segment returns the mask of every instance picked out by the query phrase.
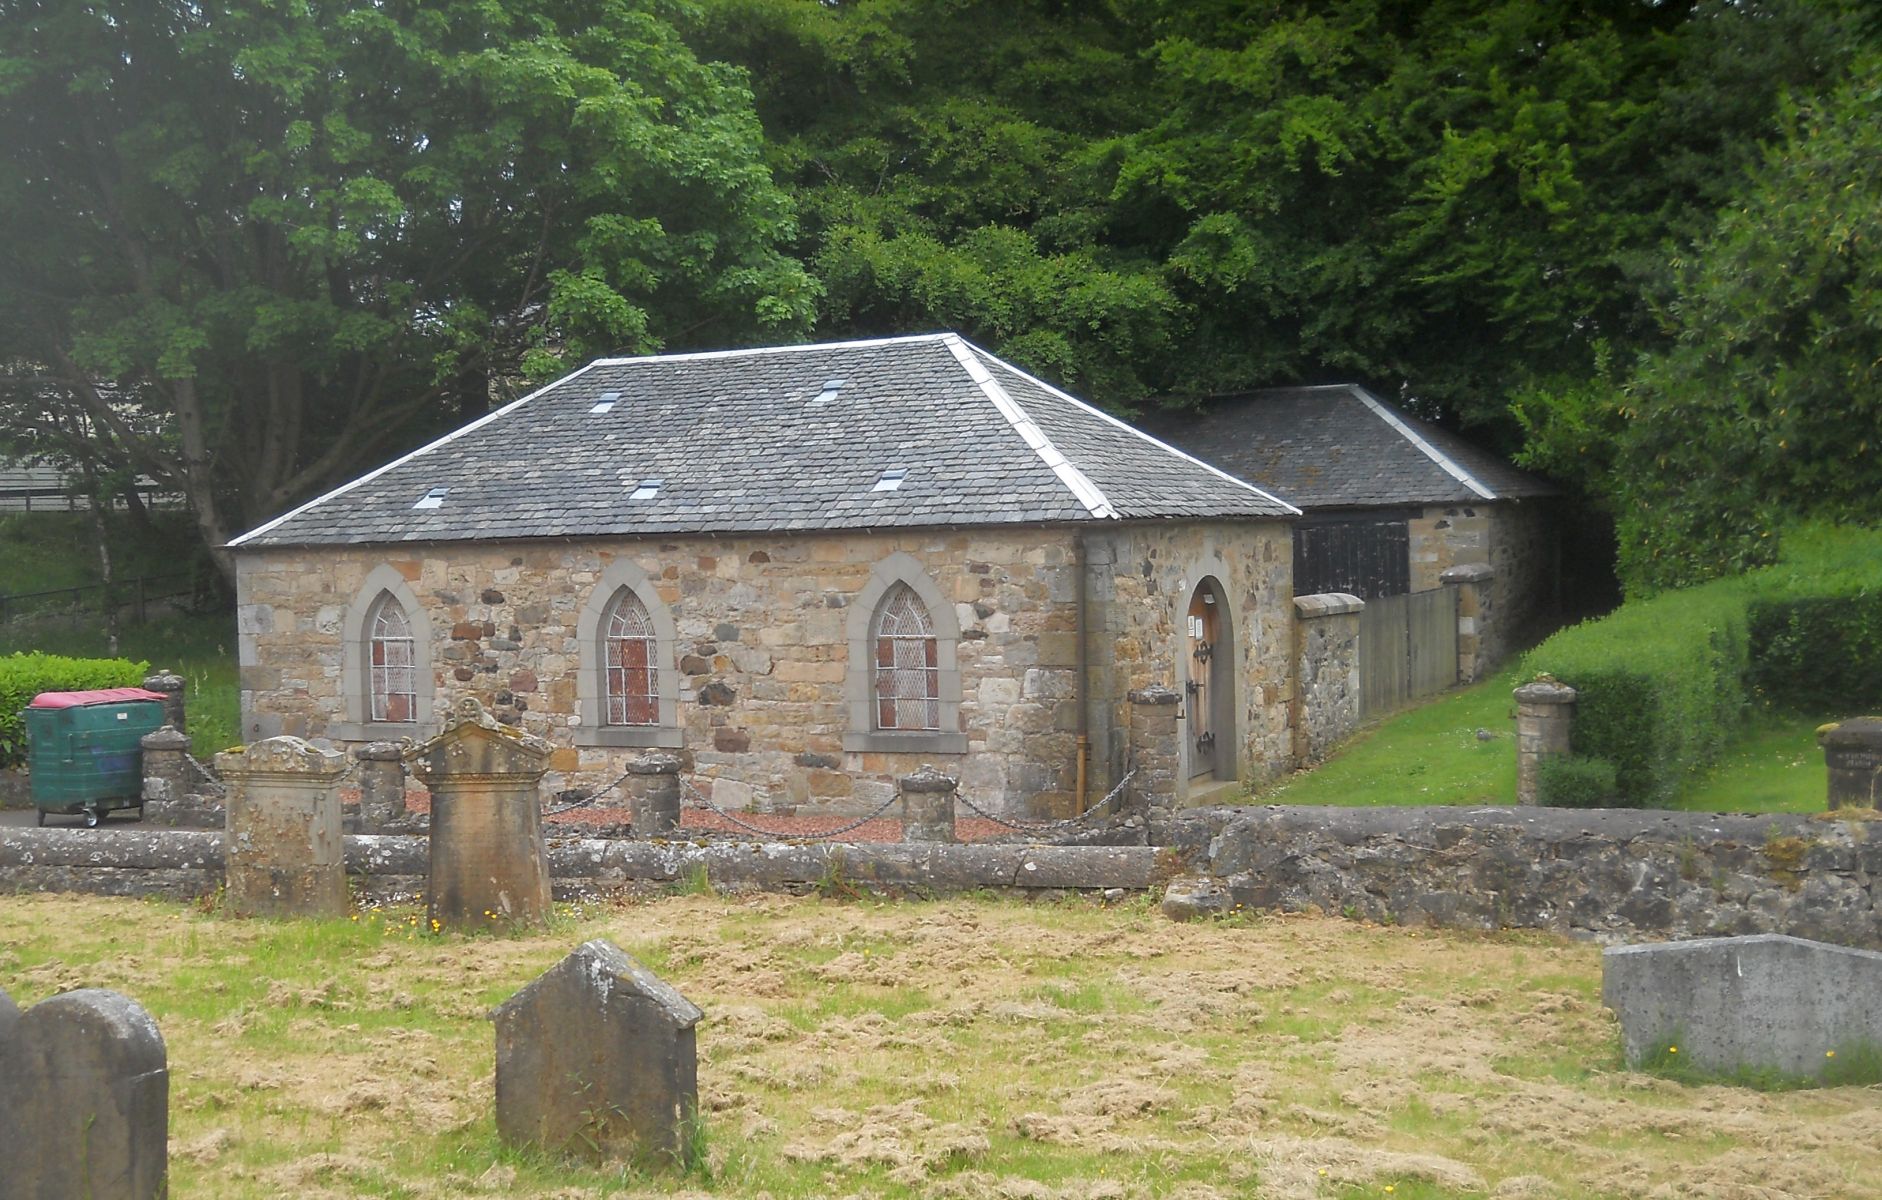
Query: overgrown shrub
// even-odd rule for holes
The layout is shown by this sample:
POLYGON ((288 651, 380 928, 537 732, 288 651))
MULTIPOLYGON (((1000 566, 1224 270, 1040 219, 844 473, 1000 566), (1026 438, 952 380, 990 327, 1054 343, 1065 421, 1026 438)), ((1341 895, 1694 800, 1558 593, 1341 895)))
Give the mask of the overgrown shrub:
POLYGON ((1580 692, 1572 738, 1578 753, 1608 760, 1615 769, 1619 804, 1638 805, 1669 801, 1687 778, 1713 762, 1752 705, 1766 702, 1822 715, 1882 707, 1882 530, 1809 524, 1787 532, 1780 562, 1748 574, 1631 602, 1604 618, 1560 631, 1524 657, 1524 674, 1546 673, 1580 692))
POLYGON ((1538 764, 1537 785, 1539 803, 1549 806, 1575 808, 1590 808, 1622 806, 1616 782, 1617 776, 1614 764, 1603 758, 1577 754, 1544 757, 1538 764))
POLYGON ((25 759, 27 740, 23 712, 35 695, 47 691, 73 691, 138 685, 147 673, 149 664, 122 659, 80 659, 37 653, 0 656, 0 768, 17 766, 25 759))
POLYGON ((1525 672, 1547 673, 1579 691, 1572 738, 1578 752, 1606 760, 1615 770, 1618 802, 1628 806, 1650 805, 1671 799, 1686 779, 1712 761, 1742 717, 1746 705, 1748 656, 1742 584, 1735 580, 1717 582, 1625 605, 1608 617, 1562 630, 1529 653, 1524 662, 1525 672))

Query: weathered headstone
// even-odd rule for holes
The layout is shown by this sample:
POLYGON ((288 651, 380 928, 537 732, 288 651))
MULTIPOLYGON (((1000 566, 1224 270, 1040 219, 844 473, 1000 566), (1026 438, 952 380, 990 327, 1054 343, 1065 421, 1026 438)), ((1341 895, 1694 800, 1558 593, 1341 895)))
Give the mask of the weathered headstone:
POLYGON ((1823 727, 1817 736, 1824 753, 1828 778, 1827 803, 1830 810, 1844 807, 1867 808, 1882 807, 1882 717, 1859 717, 1823 727))
POLYGON ((607 940, 589 941, 494 1010, 496 1050, 495 1082, 498 1131, 505 1144, 530 1145, 596 1159, 678 1161, 686 1152, 688 1128, 697 1114, 697 1059, 694 1027, 703 1015, 697 1007, 607 940))
POLYGON ((1743 1069, 1773 1070, 1797 1077, 1817 1077, 1833 1062, 1836 1051, 1863 1046, 1882 1049, 1882 953, 1773 934, 1612 947, 1603 954, 1603 1001, 1620 1019, 1625 1059, 1632 1066, 1674 1047, 1679 1061, 1726 1074, 1743 1069))
POLYGON ((551 902, 549 869, 543 840, 539 788, 551 749, 547 742, 496 722, 473 697, 460 701, 442 733, 407 753, 412 771, 431 793, 429 917, 435 929, 489 927, 491 921, 542 923, 549 914, 551 902))
POLYGON ((917 772, 899 778, 898 782, 904 842, 955 843, 956 797, 959 781, 930 765, 923 765, 917 772))
POLYGON ((240 916, 340 917, 347 909, 343 829, 338 784, 347 767, 344 755, 291 736, 278 736, 216 755, 215 764, 227 787, 227 834, 225 842, 228 904, 240 916))
POLYGON ((651 751, 637 756, 629 762, 627 779, 632 831, 638 836, 660 836, 674 832, 679 827, 681 812, 680 774, 683 764, 677 756, 659 751, 651 751))
POLYGON ((165 1045, 156 1024, 141 1006, 117 992, 86 988, 49 998, 23 1013, 0 991, 0 1198, 7 1200, 150 1200, 167 1195, 168 1085, 165 1045))

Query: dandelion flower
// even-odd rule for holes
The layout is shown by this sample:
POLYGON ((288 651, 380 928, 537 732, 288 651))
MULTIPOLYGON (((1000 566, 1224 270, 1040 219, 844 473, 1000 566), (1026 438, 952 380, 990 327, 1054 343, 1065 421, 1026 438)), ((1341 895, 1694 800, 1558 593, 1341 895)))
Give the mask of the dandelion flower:
POLYGON ((1835 1058, 1835 1052, 1832 1048, 1831 1050, 1826 1051, 1826 1058, 1835 1058))

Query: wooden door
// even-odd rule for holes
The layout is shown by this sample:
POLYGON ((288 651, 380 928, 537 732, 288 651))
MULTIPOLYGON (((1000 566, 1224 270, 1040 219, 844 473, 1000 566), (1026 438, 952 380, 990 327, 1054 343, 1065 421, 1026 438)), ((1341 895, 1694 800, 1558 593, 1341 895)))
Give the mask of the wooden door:
POLYGON ((1190 777, 1194 778, 1215 774, 1217 734, 1214 726, 1213 663, 1220 624, 1216 597, 1207 587, 1199 587, 1192 597, 1187 616, 1188 680, 1186 686, 1186 720, 1190 746, 1190 777))

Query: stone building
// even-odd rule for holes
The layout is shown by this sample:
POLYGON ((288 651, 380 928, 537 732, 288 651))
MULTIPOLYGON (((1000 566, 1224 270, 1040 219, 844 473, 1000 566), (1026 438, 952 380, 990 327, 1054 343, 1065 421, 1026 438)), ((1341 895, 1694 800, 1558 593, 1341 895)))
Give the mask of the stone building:
POLYGON ((1450 568, 1487 564, 1494 573, 1488 603, 1497 616, 1497 645, 1485 648, 1492 662, 1555 608, 1560 560, 1552 500, 1559 490, 1450 432, 1408 415, 1355 384, 1261 390, 1216 400, 1200 413, 1162 416, 1149 426, 1158 436, 1299 506, 1304 515, 1294 529, 1295 584, 1300 594, 1346 592, 1368 599, 1436 589, 1450 568))
POLYGON ((861 813, 887 798, 895 776, 930 762, 959 775, 967 798, 1008 815, 1063 815, 1102 794, 1126 768, 1131 690, 1158 684, 1187 694, 1180 773, 1193 787, 1265 777, 1291 767, 1292 506, 1129 427, 950 334, 871 341, 599 361, 236 539, 244 729, 250 739, 284 733, 354 742, 430 734, 463 695, 555 745, 547 787, 606 785, 640 747, 679 751, 699 787, 721 806, 861 813))

